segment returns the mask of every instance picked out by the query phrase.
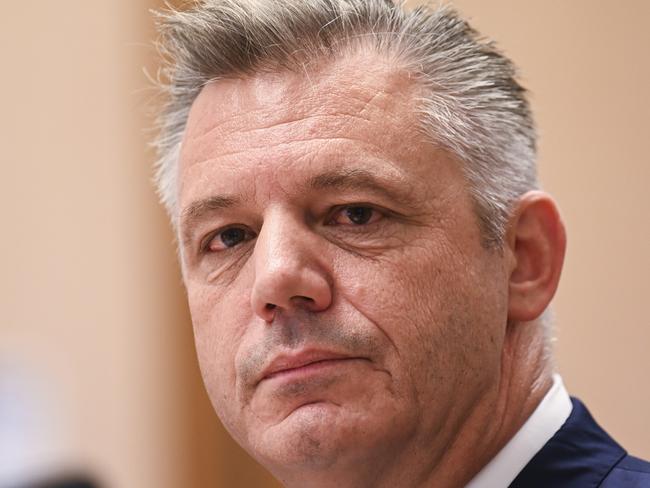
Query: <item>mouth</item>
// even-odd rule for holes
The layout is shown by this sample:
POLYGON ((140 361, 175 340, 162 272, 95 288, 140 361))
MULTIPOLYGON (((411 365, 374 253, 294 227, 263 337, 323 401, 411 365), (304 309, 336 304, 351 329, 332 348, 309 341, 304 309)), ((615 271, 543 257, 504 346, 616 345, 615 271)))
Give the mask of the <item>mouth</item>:
POLYGON ((330 369, 344 366, 354 361, 369 361, 367 358, 350 356, 322 351, 309 351, 294 355, 283 355, 276 357, 264 371, 258 383, 268 380, 274 379, 293 380, 323 373, 330 369))

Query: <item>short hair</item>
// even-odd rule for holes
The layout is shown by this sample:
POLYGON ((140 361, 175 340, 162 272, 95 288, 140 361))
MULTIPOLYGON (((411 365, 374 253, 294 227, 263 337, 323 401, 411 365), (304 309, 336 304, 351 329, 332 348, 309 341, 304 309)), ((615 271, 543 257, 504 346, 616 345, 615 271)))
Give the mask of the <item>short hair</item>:
POLYGON ((160 78, 166 100, 157 120, 158 135, 153 145, 157 148, 156 179, 159 195, 176 226, 178 216, 177 199, 179 151, 191 105, 203 87, 211 81, 226 78, 250 76, 260 72, 288 70, 303 71, 307 61, 334 59, 346 52, 364 49, 388 56, 422 85, 424 94, 418 101, 419 128, 430 142, 447 150, 460 161, 476 211, 484 246, 501 246, 513 202, 526 191, 537 187, 536 164, 536 133, 525 90, 517 81, 514 64, 448 6, 429 7, 423 6, 410 10, 391 0, 203 0, 184 11, 170 10, 158 13, 159 49, 164 60, 160 78))

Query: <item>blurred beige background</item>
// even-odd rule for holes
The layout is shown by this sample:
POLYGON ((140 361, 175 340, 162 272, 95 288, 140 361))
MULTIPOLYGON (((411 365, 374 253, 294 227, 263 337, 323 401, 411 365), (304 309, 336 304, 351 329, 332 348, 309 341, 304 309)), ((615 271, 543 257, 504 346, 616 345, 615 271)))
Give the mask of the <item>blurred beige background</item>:
MULTIPOLYGON (((3 63, 0 97, 0 205, 2 232, 0 246, 0 406, 10 404, 14 410, 0 409, 0 487, 6 477, 81 469, 111 488, 227 487, 277 486, 225 436, 204 394, 194 356, 190 326, 169 229, 150 185, 152 154, 147 148, 145 109, 152 95, 141 67, 155 67, 150 9, 159 5, 153 0, 70 0, 66 2, 26 1, 1 3, 0 52, 3 63)), ((524 85, 530 89, 540 131, 540 169, 543 185, 559 200, 569 231, 569 255, 556 303, 558 366, 571 393, 582 398, 600 423, 631 452, 650 459, 650 322, 647 315, 650 229, 650 163, 648 155, 650 88, 650 3, 644 0, 606 1, 459 0, 453 3, 485 34, 493 38, 519 64, 524 85)))

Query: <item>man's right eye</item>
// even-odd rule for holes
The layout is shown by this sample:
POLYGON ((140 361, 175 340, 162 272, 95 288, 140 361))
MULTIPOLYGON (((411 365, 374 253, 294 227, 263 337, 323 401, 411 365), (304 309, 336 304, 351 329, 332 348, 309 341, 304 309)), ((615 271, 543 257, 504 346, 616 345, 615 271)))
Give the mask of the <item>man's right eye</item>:
POLYGON ((216 232, 210 236, 202 247, 203 251, 208 252, 220 252, 234 247, 243 242, 253 239, 256 235, 248 229, 240 227, 231 227, 216 232))

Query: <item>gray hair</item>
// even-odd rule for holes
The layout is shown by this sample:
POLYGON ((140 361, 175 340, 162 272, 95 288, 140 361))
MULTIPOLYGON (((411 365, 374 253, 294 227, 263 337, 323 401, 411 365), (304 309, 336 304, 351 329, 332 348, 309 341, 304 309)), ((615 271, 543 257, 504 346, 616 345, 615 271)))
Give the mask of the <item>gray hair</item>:
POLYGON ((185 11, 170 10, 159 14, 160 48, 165 64, 161 71, 167 100, 158 120, 156 179, 160 196, 175 225, 178 217, 177 196, 179 151, 191 105, 205 84, 216 79, 252 75, 260 71, 303 70, 310 60, 335 58, 347 50, 369 48, 396 61, 423 85, 426 95, 419 101, 421 129, 431 142, 449 151, 461 161, 470 188, 485 246, 500 246, 513 201, 527 191, 537 187, 536 170, 535 128, 524 90, 516 80, 513 63, 475 31, 450 7, 406 9, 390 0, 203 0, 185 11))

